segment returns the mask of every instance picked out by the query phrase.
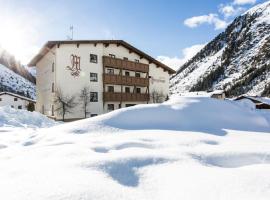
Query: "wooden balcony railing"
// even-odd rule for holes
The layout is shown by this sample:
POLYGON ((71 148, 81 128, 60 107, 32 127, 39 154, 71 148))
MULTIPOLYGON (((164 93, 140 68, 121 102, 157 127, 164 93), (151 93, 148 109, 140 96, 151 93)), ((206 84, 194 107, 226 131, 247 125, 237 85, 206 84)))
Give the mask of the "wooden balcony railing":
POLYGON ((147 73, 149 72, 149 65, 147 64, 139 63, 127 60, 120 59, 118 58, 114 58, 107 56, 103 56, 103 65, 104 67, 108 67, 120 69, 124 69, 127 70, 140 72, 147 73))
POLYGON ((104 91, 103 96, 104 101, 120 102, 125 101, 129 102, 138 101, 149 101, 150 97, 149 94, 133 93, 121 93, 109 92, 105 92, 104 91))
POLYGON ((103 74, 103 83, 105 84, 122 85, 133 86, 148 87, 149 85, 149 78, 133 77, 129 76, 125 76, 109 74, 103 74))

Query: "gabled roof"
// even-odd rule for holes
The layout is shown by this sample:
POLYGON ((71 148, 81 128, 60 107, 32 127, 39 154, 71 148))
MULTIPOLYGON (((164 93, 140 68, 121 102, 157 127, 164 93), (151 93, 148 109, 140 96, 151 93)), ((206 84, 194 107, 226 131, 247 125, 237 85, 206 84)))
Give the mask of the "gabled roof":
POLYGON ((250 100, 257 104, 266 104, 270 105, 270 98, 265 97, 251 96, 242 95, 242 96, 237 97, 235 100, 249 99, 250 100))
POLYGON ((8 92, 0 92, 0 96, 5 94, 19 98, 26 100, 31 102, 36 103, 36 101, 30 98, 28 98, 24 96, 19 95, 14 93, 8 92))
POLYGON ((137 54, 141 56, 141 58, 144 58, 153 63, 163 68, 164 70, 169 72, 169 74, 174 74, 175 72, 175 70, 171 69, 171 68, 155 59, 142 51, 138 49, 126 42, 122 40, 65 40, 63 41, 49 41, 44 45, 36 56, 29 62, 28 66, 35 66, 50 50, 51 49, 56 45, 67 44, 78 44, 76 45, 83 44, 96 44, 101 43, 105 45, 114 44, 120 45, 126 48, 131 52, 137 53, 137 54))

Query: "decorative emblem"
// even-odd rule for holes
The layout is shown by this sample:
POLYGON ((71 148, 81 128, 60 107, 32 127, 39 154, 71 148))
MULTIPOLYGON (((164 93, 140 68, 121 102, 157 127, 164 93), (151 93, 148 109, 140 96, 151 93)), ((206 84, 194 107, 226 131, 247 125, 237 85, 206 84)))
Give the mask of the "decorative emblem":
POLYGON ((72 54, 70 57, 71 62, 71 66, 72 67, 68 66, 66 68, 71 71, 71 75, 74 77, 76 77, 80 75, 80 70, 81 72, 80 65, 80 59, 82 58, 76 55, 72 54))

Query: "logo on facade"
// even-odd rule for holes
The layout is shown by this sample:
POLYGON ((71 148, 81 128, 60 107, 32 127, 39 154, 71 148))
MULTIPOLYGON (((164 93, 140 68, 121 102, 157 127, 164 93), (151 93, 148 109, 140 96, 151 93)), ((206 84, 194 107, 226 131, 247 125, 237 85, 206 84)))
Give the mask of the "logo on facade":
POLYGON ((160 77, 156 79, 156 78, 151 77, 151 82, 152 84, 157 83, 165 83, 166 82, 164 77, 160 77))
POLYGON ((82 58, 76 55, 72 54, 70 57, 71 62, 71 66, 67 66, 66 68, 71 71, 71 75, 74 77, 76 77, 80 75, 80 70, 81 72, 80 65, 80 59, 82 58))

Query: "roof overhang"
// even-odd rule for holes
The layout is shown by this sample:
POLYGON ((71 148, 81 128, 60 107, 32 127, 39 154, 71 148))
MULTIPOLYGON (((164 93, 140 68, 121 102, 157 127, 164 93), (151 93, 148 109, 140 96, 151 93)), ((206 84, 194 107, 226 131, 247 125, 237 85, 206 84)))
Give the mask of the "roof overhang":
POLYGON ((172 74, 176 73, 176 71, 145 53, 126 42, 122 40, 66 40, 64 41, 49 41, 43 46, 39 52, 28 64, 29 67, 37 66, 35 65, 53 48, 56 44, 58 47, 62 44, 77 44, 78 47, 81 44, 96 44, 101 43, 105 45, 114 44, 121 45, 126 48, 131 52, 133 52, 137 54, 142 58, 148 59, 149 63, 153 63, 157 65, 159 67, 161 67, 170 74, 172 74))

